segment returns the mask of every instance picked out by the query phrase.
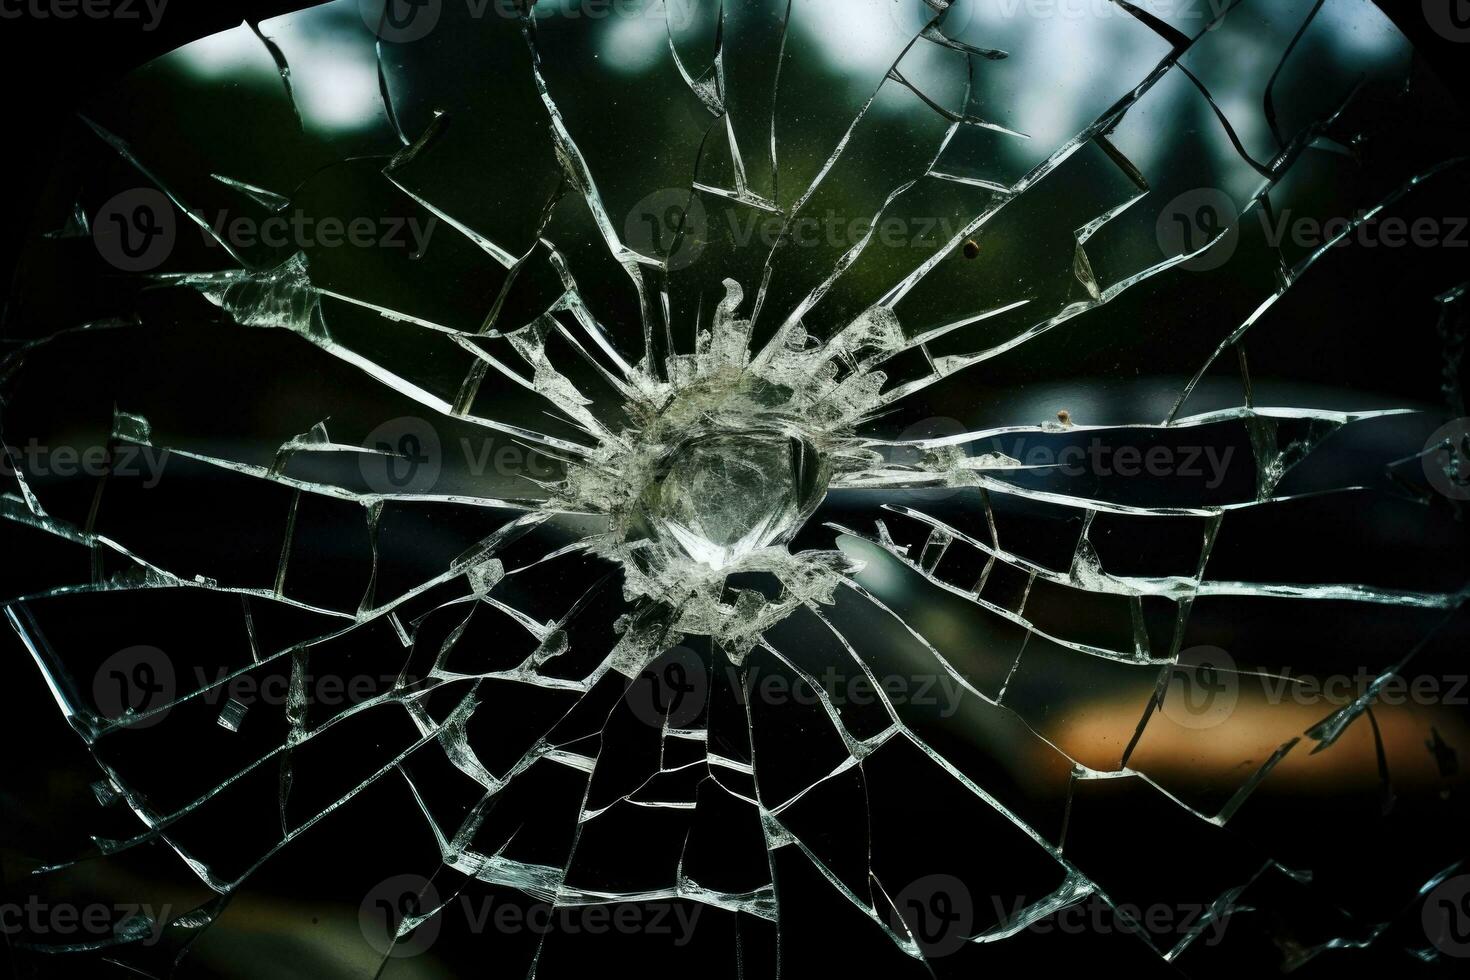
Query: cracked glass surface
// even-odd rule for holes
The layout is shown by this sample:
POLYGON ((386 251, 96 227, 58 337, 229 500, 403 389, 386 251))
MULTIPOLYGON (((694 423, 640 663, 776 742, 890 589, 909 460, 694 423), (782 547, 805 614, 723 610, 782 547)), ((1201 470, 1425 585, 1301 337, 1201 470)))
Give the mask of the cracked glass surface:
POLYGON ((1361 0, 1069 5, 923 0, 378 3, 338 0, 201 39, 142 68, 80 110, 69 164, 35 202, 40 229, 14 288, 0 345, 4 607, 17 718, 13 750, 45 761, 50 783, 18 785, 5 858, 11 951, 25 976, 586 976, 591 964, 722 977, 971 976, 984 969, 1126 968, 1140 975, 1234 976, 1244 969, 1450 975, 1470 947, 1470 921, 1436 919, 1464 874, 1467 585, 1464 218, 1470 199, 1464 118, 1382 12, 1361 0), (104 909, 92 929, 60 927, 56 908, 104 909))

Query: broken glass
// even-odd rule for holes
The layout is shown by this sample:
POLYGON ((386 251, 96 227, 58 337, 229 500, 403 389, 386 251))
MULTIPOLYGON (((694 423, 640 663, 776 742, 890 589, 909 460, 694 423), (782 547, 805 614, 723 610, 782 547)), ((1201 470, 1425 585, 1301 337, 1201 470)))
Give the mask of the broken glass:
POLYGON ((80 110, 67 164, 36 201, 38 230, 9 303, 0 356, 1 494, 11 742, 28 763, 13 783, 3 923, 23 975, 569 976, 618 961, 701 976, 948 976, 1107 964, 1159 975, 1236 975, 1244 969, 1449 974, 1470 948, 1465 869, 1466 427, 1466 120, 1404 38, 1367 0, 1039 3, 968 0, 489 0, 483 3, 337 0, 200 39, 142 68, 80 110))

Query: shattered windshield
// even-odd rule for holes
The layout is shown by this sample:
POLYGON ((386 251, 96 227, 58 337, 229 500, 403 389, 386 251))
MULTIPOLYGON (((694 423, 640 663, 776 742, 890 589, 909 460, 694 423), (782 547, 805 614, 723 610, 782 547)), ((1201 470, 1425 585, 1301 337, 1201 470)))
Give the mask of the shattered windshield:
POLYGON ((585 977, 598 968, 701 977, 973 977, 985 971, 1111 969, 1144 976, 1452 976, 1470 953, 1470 869, 1465 868, 1470 439, 1463 381, 1470 263, 1470 142, 1463 113, 1394 24, 1369 0, 334 0, 199 39, 140 68, 79 107, 53 180, 24 201, 36 220, 0 329, 0 597, 10 744, 0 921, 18 977, 585 977))

